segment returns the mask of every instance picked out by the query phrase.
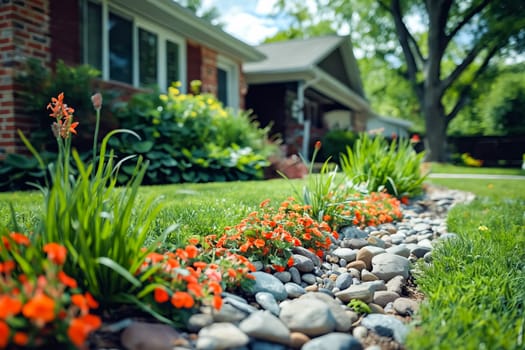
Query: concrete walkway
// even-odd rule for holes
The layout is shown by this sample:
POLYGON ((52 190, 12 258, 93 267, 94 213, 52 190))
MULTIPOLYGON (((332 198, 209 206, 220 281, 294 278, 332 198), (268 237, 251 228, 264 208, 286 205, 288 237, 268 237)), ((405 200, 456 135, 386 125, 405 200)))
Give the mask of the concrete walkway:
POLYGON ((427 178, 435 178, 440 179, 438 178, 449 179, 484 179, 505 180, 525 180, 525 176, 517 175, 505 175, 483 174, 458 174, 436 173, 431 173, 427 178))

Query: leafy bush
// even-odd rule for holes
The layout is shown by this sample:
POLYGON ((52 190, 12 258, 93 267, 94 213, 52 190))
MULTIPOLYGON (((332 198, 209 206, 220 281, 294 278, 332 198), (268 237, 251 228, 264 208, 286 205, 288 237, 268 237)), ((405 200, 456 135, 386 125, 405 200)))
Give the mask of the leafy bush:
MULTIPOLYGON (((138 129, 143 141, 138 142, 128 135, 112 140, 112 146, 123 155, 139 153, 151 163, 145 176, 145 182, 151 184, 240 180, 257 179, 263 177, 263 168, 268 165, 267 157, 276 150, 276 146, 267 141, 268 129, 262 129, 244 112, 234 113, 231 109, 226 109, 211 95, 201 95, 181 94, 176 87, 170 87, 167 95, 156 92, 137 94, 128 102, 115 110, 122 127, 138 129)), ((133 173, 133 167, 124 166, 120 175, 120 181, 126 181, 133 173)))
POLYGON ((358 137, 358 135, 351 131, 334 129, 336 130, 331 130, 326 133, 321 140, 323 145, 321 152, 321 159, 325 160, 331 157, 334 161, 339 163, 339 159, 340 155, 346 151, 346 147, 352 148, 354 144, 358 137))
POLYGON ((380 192, 383 188, 389 193, 398 197, 406 196, 411 197, 422 192, 422 184, 427 174, 422 175, 420 169, 425 152, 416 153, 409 139, 394 139, 390 144, 380 135, 372 136, 362 133, 353 148, 347 147, 346 153, 341 155, 341 167, 346 176, 355 184, 365 184, 369 192, 380 192))

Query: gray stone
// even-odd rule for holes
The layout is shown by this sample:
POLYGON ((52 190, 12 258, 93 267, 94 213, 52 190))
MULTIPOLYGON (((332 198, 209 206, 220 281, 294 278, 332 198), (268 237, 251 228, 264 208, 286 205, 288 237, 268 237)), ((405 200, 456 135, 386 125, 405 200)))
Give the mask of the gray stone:
POLYGON ((296 298, 306 293, 306 291, 304 288, 297 284, 292 282, 289 282, 284 285, 288 295, 288 298, 296 298))
POLYGON ((340 246, 344 248, 360 249, 361 248, 368 245, 368 241, 364 238, 356 238, 352 239, 346 239, 341 242, 340 246))
POLYGON ((278 279, 272 275, 264 272, 257 271, 251 274, 255 277, 255 282, 252 288, 252 294, 255 294, 259 292, 266 292, 270 293, 274 296, 276 300, 283 300, 287 298, 287 293, 282 282, 278 279))
POLYGON ((431 240, 429 239, 424 239, 420 241, 419 240, 417 244, 422 247, 433 248, 433 245, 431 240))
POLYGON ((368 234, 364 231, 360 229, 353 226, 348 226, 346 227, 345 227, 340 230, 341 236, 347 239, 354 239, 365 238, 365 240, 368 236, 368 234))
POLYGON ((381 307, 385 307, 388 303, 392 302, 400 297, 399 293, 388 291, 376 291, 374 294, 373 298, 373 302, 376 304, 380 305, 381 307))
POLYGON ((283 283, 286 283, 291 281, 291 273, 288 271, 285 271, 281 272, 275 272, 273 275, 283 283))
POLYGON ((310 336, 317 336, 332 332, 336 329, 336 321, 329 307, 323 301, 312 299, 301 299, 293 300, 282 305, 282 309, 279 317, 292 332, 300 332, 310 336))
POLYGON ((383 280, 387 281, 395 276, 400 275, 404 277, 404 278, 408 278, 409 272, 409 268, 410 264, 408 259, 401 256, 388 253, 383 253, 385 254, 380 254, 373 257, 372 262, 373 267, 372 272, 379 278, 383 280))
POLYGON ((370 245, 375 246, 381 248, 385 248, 386 244, 381 238, 377 237, 370 236, 367 240, 370 245))
POLYGON ((414 314, 419 308, 419 303, 414 300, 407 298, 402 297, 397 299, 393 302, 393 307, 394 309, 399 315, 404 316, 410 316, 414 314))
POLYGON ((360 326, 358 326, 353 329, 352 334, 354 337, 360 340, 364 340, 367 336, 368 334, 368 330, 366 327, 360 326))
POLYGON ((250 345, 250 350, 286 350, 287 346, 270 342, 255 340, 250 345))
POLYGON ((287 270, 290 272, 292 281, 297 284, 300 284, 301 282, 301 275, 298 269, 292 266, 287 270))
POLYGON ((356 259, 357 251, 353 249, 347 248, 337 248, 330 254, 332 254, 339 257, 339 258, 344 259, 349 262, 349 261, 353 261, 356 259))
POLYGON ((386 285, 384 280, 374 280, 376 281, 371 281, 363 282, 360 284, 367 286, 371 286, 372 289, 373 287, 374 292, 376 291, 387 290, 386 285))
POLYGON ((420 245, 418 245, 413 249, 411 250, 411 254, 415 255, 418 258, 422 258, 424 255, 432 250, 432 248, 420 245))
POLYGON ((293 254, 293 258, 294 262, 293 267, 297 268, 300 272, 305 273, 306 273, 310 272, 314 270, 314 264, 312 260, 302 255, 297 254, 293 254))
POLYGON ((258 339, 281 344, 288 345, 290 341, 290 332, 281 320, 267 311, 259 311, 252 314, 239 324, 239 329, 249 336, 258 339))
POLYGON ((342 333, 331 333, 311 340, 302 347, 302 350, 362 350, 363 348, 360 342, 356 338, 351 335, 342 333))
POLYGON ((400 343, 404 343, 409 330, 407 326, 402 322, 394 317, 388 315, 378 314, 370 314, 361 320, 361 325, 374 332, 382 336, 391 337, 400 343))
POLYGON ((189 345, 185 339, 173 328, 164 324, 159 324, 139 322, 133 322, 121 333, 121 342, 124 347, 129 350, 140 350, 144 349, 161 350, 170 350, 173 348, 173 344, 179 342, 183 345, 189 345))
POLYGON ((321 264, 321 260, 318 256, 307 249, 301 246, 297 246, 292 249, 292 253, 302 255, 308 258, 313 262, 315 266, 320 266, 321 264))
POLYGON ((235 322, 239 321, 243 319, 247 316, 247 313, 241 311, 234 306, 226 303, 224 303, 219 311, 214 310, 212 314, 214 322, 235 322))
POLYGON ((357 253, 356 259, 364 262, 366 266, 366 269, 371 270, 372 270, 372 266, 371 264, 372 258, 378 255, 382 254, 386 252, 385 249, 379 247, 371 246, 368 246, 361 248, 357 253))
POLYGON ((254 268, 255 266, 256 271, 260 271, 263 270, 264 266, 264 264, 260 261, 255 261, 254 263, 253 261, 254 268))
POLYGON ((351 274, 347 272, 340 274, 337 278, 335 282, 335 287, 339 288, 341 290, 348 288, 352 283, 352 278, 353 278, 351 274))
POLYGON ((255 294, 255 298, 258 304, 264 309, 269 311, 273 314, 277 316, 278 316, 280 312, 280 308, 273 294, 266 292, 260 292, 255 294))
POLYGON ((352 285, 346 289, 339 292, 335 293, 335 296, 345 303, 349 302, 353 299, 358 299, 363 301, 367 303, 373 301, 373 295, 375 290, 373 285, 359 284, 361 285, 352 285))
POLYGON ((379 279, 376 275, 365 269, 361 271, 361 280, 364 282, 374 281, 379 279))
POLYGON ((258 310, 254 307, 250 305, 245 301, 240 301, 239 298, 225 297, 227 298, 223 298, 224 305, 225 304, 229 304, 236 308, 237 309, 245 313, 250 314, 258 310))
POLYGON ((330 309, 336 321, 336 326, 335 330, 340 332, 344 332, 348 331, 351 327, 353 322, 351 318, 343 308, 338 299, 334 299, 333 297, 323 293, 308 293, 301 297, 301 299, 316 299, 321 301, 325 303, 330 309))
POLYGON ((191 316, 190 317, 187 324, 188 330, 195 333, 197 332, 201 329, 213 323, 213 319, 211 315, 209 314, 199 313, 191 316))
POLYGON ((317 281, 317 279, 315 275, 310 273, 306 273, 301 276, 301 280, 308 284, 308 285, 312 285, 316 283, 317 281))
POLYGON ((426 231, 431 229, 431 226, 428 224, 424 223, 420 223, 413 226, 413 229, 418 232, 426 231))
POLYGON ((233 324, 229 323, 216 323, 201 329, 198 334, 198 338, 196 346, 197 350, 206 350, 211 349, 220 350, 238 347, 241 347, 249 343, 249 337, 233 324))
POLYGON ((405 257, 406 258, 408 258, 410 254, 410 250, 406 245, 402 244, 400 245, 393 246, 391 247, 386 249, 387 253, 393 254, 405 257))

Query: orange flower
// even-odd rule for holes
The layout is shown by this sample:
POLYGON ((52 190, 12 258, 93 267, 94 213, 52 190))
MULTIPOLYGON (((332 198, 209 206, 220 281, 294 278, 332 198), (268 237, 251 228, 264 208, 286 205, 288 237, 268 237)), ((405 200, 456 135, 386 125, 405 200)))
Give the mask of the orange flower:
POLYGON ((88 306, 92 309, 95 309, 99 307, 99 303, 93 298, 93 296, 88 292, 85 293, 85 298, 88 306))
POLYGON ((171 303, 177 308, 192 308, 195 304, 194 300, 190 294, 186 292, 176 292, 172 295, 171 299, 171 303))
MULTIPOLYGON (((30 241, 28 237, 24 234, 15 232, 11 232, 10 235, 14 242, 20 245, 28 246, 30 243, 30 241)), ((9 247, 6 243, 6 248, 9 249, 9 247)), ((7 241, 4 241, 4 245, 6 242, 7 241)))
POLYGON ((257 248, 261 248, 265 246, 265 241, 261 239, 257 239, 254 242, 254 244, 257 248))
POLYGON ((168 301, 169 299, 169 295, 165 289, 161 287, 157 287, 154 291, 154 300, 158 303, 163 303, 168 301))
POLYGON ((223 302, 223 301, 220 295, 215 295, 213 299, 213 306, 216 310, 220 310, 222 306, 223 302))
POLYGON ((58 98, 51 97, 51 102, 47 105, 47 109, 51 110, 50 116, 56 119, 67 118, 65 119, 70 118, 71 114, 74 113, 74 109, 69 107, 65 104, 63 102, 64 98, 64 94, 63 92, 58 95, 58 98))
POLYGON ((316 150, 320 150, 320 149, 322 145, 320 141, 317 141, 315 144, 315 148, 316 150))
POLYGON ((6 348, 8 343, 9 337, 9 327, 4 321, 0 320, 0 348, 2 349, 6 348))
POLYGON ((193 245, 190 245, 186 246, 185 250, 187 254, 189 259, 191 259, 195 258, 198 254, 198 252, 199 252, 197 247, 193 245))
POLYGON ((193 237, 188 240, 189 244, 196 245, 200 243, 200 239, 196 237, 193 237))
POLYGON ((198 283, 190 283, 187 285, 187 289, 189 293, 190 291, 196 298, 200 298, 203 296, 202 289, 201 285, 198 283))
POLYGON ((77 281, 73 278, 69 276, 65 273, 62 271, 60 271, 57 276, 61 283, 71 288, 77 288, 77 281))
POLYGON ((80 310, 82 315, 84 315, 88 313, 89 311, 89 306, 88 306, 86 298, 81 294, 75 294, 71 296, 71 300, 72 304, 76 305, 80 310))
POLYGON ((0 297, 0 320, 4 319, 4 320, 9 317, 18 314, 21 310, 22 306, 22 302, 18 299, 12 298, 7 295, 3 295, 1 296, 0 297))
POLYGON ((53 320, 55 317, 55 301, 51 298, 41 293, 36 295, 32 298, 23 306, 22 311, 23 315, 27 318, 33 321, 38 324, 42 325, 53 320))
POLYGON ((10 274, 13 269, 15 268, 15 264, 14 261, 10 260, 9 260, 2 263, 0 263, 0 273, 5 273, 6 275, 10 274))
POLYGON ((65 247, 57 243, 49 243, 45 245, 44 245, 43 249, 47 254, 48 258, 56 264, 59 265, 63 265, 66 259, 67 251, 65 247))
POLYGON ((101 321, 99 317, 91 314, 89 314, 73 319, 70 324, 67 332, 68 336, 73 344, 80 348, 84 344, 86 340, 88 335, 93 331, 97 329, 101 326, 101 321))
POLYGON ((19 346, 26 346, 29 340, 28 334, 24 332, 17 332, 14 334, 13 341, 14 343, 19 346))

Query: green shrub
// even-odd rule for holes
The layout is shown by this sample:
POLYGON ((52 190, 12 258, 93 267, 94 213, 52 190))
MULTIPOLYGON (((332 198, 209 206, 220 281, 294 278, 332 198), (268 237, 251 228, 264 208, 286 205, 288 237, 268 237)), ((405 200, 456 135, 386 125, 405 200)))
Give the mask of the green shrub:
MULTIPOLYGON (((216 98, 210 95, 201 95, 181 94, 176 87, 170 87, 167 95, 156 92, 137 94, 129 102, 118 107, 115 112, 122 127, 138 130, 143 140, 138 142, 128 135, 112 140, 112 146, 124 156, 137 153, 141 155, 150 162, 144 181, 149 184, 157 184, 187 182, 202 182, 259 179, 263 177, 263 168, 269 165, 267 157, 276 150, 276 145, 268 142, 268 129, 260 129, 245 111, 236 113, 232 110, 223 108, 216 98)), ((120 176, 121 182, 126 180, 133 174, 133 167, 123 166, 120 176)))
POLYGON ((334 161, 339 163, 339 159, 340 155, 346 151, 346 147, 353 147, 358 135, 352 131, 344 130, 339 130, 331 130, 326 133, 322 139, 323 148, 321 150, 321 159, 325 160, 331 157, 334 161))
POLYGON ((422 190, 422 184, 426 176, 421 174, 420 167, 424 156, 423 152, 419 153, 415 152, 410 141, 406 139, 395 139, 389 145, 384 137, 377 135, 373 137, 365 133, 361 133, 353 148, 347 147, 346 153, 341 155, 341 165, 343 173, 355 184, 366 184, 368 192, 376 192, 384 189, 389 193, 397 197, 418 195, 422 190))

